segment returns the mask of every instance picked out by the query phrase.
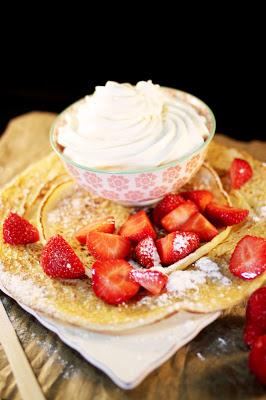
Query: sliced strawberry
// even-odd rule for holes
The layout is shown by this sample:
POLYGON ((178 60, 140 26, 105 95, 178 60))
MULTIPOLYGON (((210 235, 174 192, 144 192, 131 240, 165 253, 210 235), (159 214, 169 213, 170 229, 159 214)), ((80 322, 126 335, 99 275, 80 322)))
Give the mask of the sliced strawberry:
POLYGON ((266 239, 254 236, 246 235, 238 242, 230 259, 229 268, 232 274, 246 280, 254 279, 261 274, 266 270, 266 239))
POLYGON ((35 227, 28 221, 17 214, 12 212, 10 212, 8 216, 5 220, 3 224, 3 234, 4 242, 12 245, 27 244, 37 242, 39 239, 39 234, 37 228, 35 227))
POLYGON ((184 200, 181 195, 173 194, 167 194, 156 206, 153 211, 153 221, 156 226, 161 227, 161 219, 170 212, 184 202, 184 200))
POLYGON ((115 222, 114 217, 110 216, 91 223, 83 227, 75 234, 75 238, 82 244, 86 244, 86 239, 89 232, 95 231, 109 233, 113 233, 115 229, 115 222))
POLYGON ((248 162, 242 159, 236 158, 235 158, 232 163, 229 172, 231 184, 232 189, 238 189, 242 187, 247 181, 251 179, 253 172, 252 168, 248 162))
POLYGON ((130 277, 130 273, 133 269, 131 265, 125 260, 117 259, 118 260, 97 261, 93 264, 92 269, 92 287, 94 292, 96 296, 100 298, 107 303, 115 305, 128 301, 131 298, 138 292, 139 288, 139 284, 133 281, 130 277))
POLYGON ((193 201, 196 205, 198 208, 200 212, 204 212, 205 209, 207 205, 208 204, 212 201, 214 196, 213 195, 210 191, 206 190, 193 190, 195 191, 182 192, 181 194, 184 199, 193 201))
POLYGON ((125 258, 129 256, 131 248, 131 245, 129 240, 119 235, 94 231, 88 233, 87 238, 87 247, 91 255, 100 260, 119 259, 125 258))
POLYGON ((180 230, 183 231, 187 231, 197 233, 201 241, 206 242, 211 240, 218 234, 218 230, 200 213, 196 213, 191 216, 186 223, 181 226, 180 230))
POLYGON ((53 278, 72 279, 84 277, 85 275, 85 269, 82 263, 72 248, 65 240, 61 235, 56 235, 51 237, 42 250, 40 262, 43 269, 45 273, 49 276, 53 278))
POLYGON ((200 240, 198 235, 192 232, 173 232, 162 238, 156 241, 157 248, 162 264, 166 266, 171 264, 183 258, 198 248, 200 244, 200 240))
POLYGON ((139 264, 147 268, 149 268, 160 264, 160 259, 154 241, 152 237, 148 236, 140 241, 136 247, 135 250, 136 259, 139 264))
POLYGON ((249 367, 252 373, 254 373, 258 380, 261 384, 266 385, 266 335, 263 335, 258 338, 255 342, 251 350, 249 357, 249 367))
POLYGON ((130 277, 131 275, 133 281, 136 282, 153 294, 156 295, 160 294, 161 292, 165 286, 168 280, 168 276, 159 271, 151 270, 147 270, 133 269, 130 274, 130 277))
POLYGON ((120 235, 133 241, 137 242, 148 236, 150 236, 154 239, 156 238, 156 234, 152 225, 145 211, 142 210, 130 216, 126 222, 122 225, 119 231, 120 235))
POLYGON ((198 209, 196 205, 192 202, 188 200, 182 204, 181 204, 176 208, 168 214, 162 218, 161 223, 164 228, 167 232, 171 232, 179 230, 182 225, 194 214, 198 212, 198 209))
POLYGON ((249 212, 248 210, 236 208, 211 202, 206 206, 205 213, 208 219, 216 225, 229 226, 237 224, 243 221, 247 216, 249 212))

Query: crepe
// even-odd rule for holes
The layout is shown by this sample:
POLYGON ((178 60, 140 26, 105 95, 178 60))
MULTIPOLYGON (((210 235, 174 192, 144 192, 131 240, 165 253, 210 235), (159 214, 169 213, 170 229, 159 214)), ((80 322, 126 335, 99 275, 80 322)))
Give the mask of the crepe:
MULTIPOLYGON (((225 309, 241 301, 264 282, 265 274, 251 281, 244 281, 233 276, 228 270, 228 262, 232 251, 239 239, 248 233, 253 235, 265 237, 265 221, 256 214, 256 207, 266 204, 265 191, 263 195, 260 189, 265 182, 265 167, 262 168, 261 163, 252 160, 256 185, 251 181, 245 185, 244 193, 245 201, 254 214, 245 222, 233 228, 227 238, 222 237, 222 242, 215 247, 216 243, 212 244, 213 249, 208 248, 208 260, 215 261, 217 270, 204 274, 201 263, 192 264, 186 271, 178 271, 182 279, 193 275, 195 287, 178 293, 174 292, 164 293, 158 296, 147 296, 132 300, 126 304, 115 306, 108 305, 94 295, 89 279, 71 280, 55 280, 46 276, 39 263, 40 255, 43 246, 41 242, 24 246, 11 246, 3 243, 1 229, 0 244, 0 282, 16 300, 51 317, 88 329, 102 331, 122 331, 157 321, 179 310, 205 313, 225 309)), ((55 155, 51 155, 31 166, 1 191, 0 220, 4 219, 11 210, 25 216, 34 224, 40 226, 40 215, 42 221, 46 219, 45 230, 42 226, 43 241, 56 232, 60 232, 68 240, 88 268, 94 259, 87 254, 86 248, 79 245, 73 238, 73 233, 92 218, 107 215, 114 215, 118 228, 133 210, 109 201, 95 197, 74 186, 61 163, 55 155)), ((224 160, 231 157, 231 151, 217 145, 212 145, 208 157, 208 162, 217 169, 223 178, 225 169, 222 164, 217 165, 217 153, 221 151, 224 160)), ((205 174, 199 175, 210 167, 204 166, 190 185, 194 188, 208 188, 208 179, 204 181, 205 174)), ((220 195, 220 201, 226 202, 227 197, 221 189, 215 191, 216 197, 220 195)), ((184 263, 173 268, 183 268, 188 265, 184 263)), ((231 193, 230 198, 235 199, 235 194, 231 193)), ((230 229, 221 231, 228 234, 230 229)), ((200 252, 197 258, 202 257, 200 252)), ((246 158, 245 154, 240 158, 246 158)))

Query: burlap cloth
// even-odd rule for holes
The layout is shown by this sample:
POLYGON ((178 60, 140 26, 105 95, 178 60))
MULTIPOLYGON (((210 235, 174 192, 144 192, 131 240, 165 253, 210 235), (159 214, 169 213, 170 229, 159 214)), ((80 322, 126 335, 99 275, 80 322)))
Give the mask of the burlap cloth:
MULTIPOLYGON (((120 389, 102 372, 88 363, 76 352, 61 342, 56 335, 50 332, 24 311, 12 300, 1 293, 1 298, 34 371, 48 400, 77 400, 102 399, 107 400, 134 399, 165 400, 180 399, 184 400, 235 399, 266 399, 266 391, 247 370, 247 350, 242 340, 244 307, 240 306, 235 308, 208 327, 191 342, 180 350, 164 364, 150 375, 135 390, 127 391, 120 389)), ((12 119, 0 141, 0 187, 30 163, 41 158, 49 152, 48 132, 55 115, 50 113, 34 112, 12 119)), ((0 345, 0 399, 20 400, 14 379, 4 352, 0 345)), ((253 141, 248 143, 239 142, 222 135, 216 135, 216 140, 224 144, 247 150, 257 158, 266 162, 266 142, 253 141)))

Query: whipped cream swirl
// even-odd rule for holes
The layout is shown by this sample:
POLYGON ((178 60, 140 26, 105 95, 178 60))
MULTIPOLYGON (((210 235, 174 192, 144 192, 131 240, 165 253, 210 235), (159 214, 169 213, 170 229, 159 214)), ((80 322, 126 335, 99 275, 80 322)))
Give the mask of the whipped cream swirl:
POLYGON ((178 159, 198 148, 209 135, 205 117, 201 116, 189 103, 182 100, 176 95, 172 95, 158 85, 154 85, 151 81, 139 81, 136 86, 108 81, 105 86, 98 86, 92 96, 87 96, 72 109, 65 113, 65 124, 58 128, 57 142, 63 147, 64 154, 72 160, 89 168, 116 170, 122 170, 146 168, 159 166, 178 159))

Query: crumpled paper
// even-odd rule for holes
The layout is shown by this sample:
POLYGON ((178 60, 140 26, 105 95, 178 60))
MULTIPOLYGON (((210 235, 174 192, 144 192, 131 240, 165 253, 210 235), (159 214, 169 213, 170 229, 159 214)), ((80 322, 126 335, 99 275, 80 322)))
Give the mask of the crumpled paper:
MULTIPOLYGON (((56 400, 87 400, 91 399, 98 400, 143 399, 154 400, 158 399, 206 400, 245 399, 266 398, 266 391, 249 372, 247 365, 248 350, 242 340, 245 306, 241 305, 229 311, 198 335, 194 340, 177 352, 174 356, 146 378, 136 389, 128 392, 119 388, 102 372, 88 363, 76 352, 61 342, 57 336, 46 329, 8 297, 1 293, 1 298, 29 360, 47 399, 56 400)), ((12 120, 0 142, 0 187, 29 164, 47 154, 50 150, 48 136, 49 128, 56 115, 50 113, 32 112, 12 120)), ((20 400, 21 398, 4 352, 0 345, 0 400, 20 400)), ((237 142, 218 134, 216 139, 222 143, 247 150, 257 158, 265 162, 266 143, 255 141, 249 143, 237 142)))

